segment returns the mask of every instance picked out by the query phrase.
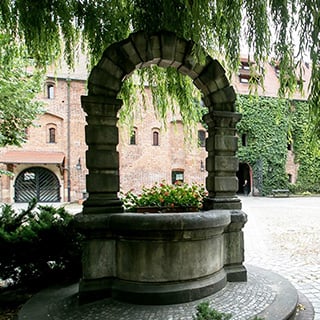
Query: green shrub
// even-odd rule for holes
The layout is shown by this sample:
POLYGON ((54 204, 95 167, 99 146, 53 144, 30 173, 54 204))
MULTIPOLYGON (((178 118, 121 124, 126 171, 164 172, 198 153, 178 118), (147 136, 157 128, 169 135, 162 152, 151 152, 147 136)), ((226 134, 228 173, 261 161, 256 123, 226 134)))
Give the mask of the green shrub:
POLYGON ((195 316, 192 318, 195 320, 227 320, 231 319, 231 316, 232 315, 219 312, 209 306, 209 302, 201 302, 197 307, 197 312, 195 316))
POLYGON ((81 236, 76 230, 73 223, 73 217, 63 208, 54 208, 50 206, 38 206, 35 200, 30 202, 27 210, 16 211, 9 205, 2 205, 0 209, 0 278, 4 280, 10 279, 12 284, 16 286, 22 286, 43 287, 52 284, 78 280, 81 272, 81 236))

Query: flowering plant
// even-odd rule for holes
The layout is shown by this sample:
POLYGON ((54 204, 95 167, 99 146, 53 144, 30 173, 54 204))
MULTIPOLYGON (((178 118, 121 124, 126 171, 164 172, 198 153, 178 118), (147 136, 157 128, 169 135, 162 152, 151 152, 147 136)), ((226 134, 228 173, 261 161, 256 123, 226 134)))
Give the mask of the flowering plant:
POLYGON ((150 188, 142 187, 142 193, 137 195, 131 191, 121 195, 125 210, 133 212, 137 211, 140 207, 154 207, 158 209, 157 211, 163 212, 168 211, 173 211, 178 207, 185 209, 186 210, 191 207, 196 210, 201 209, 203 197, 206 195, 205 188, 201 185, 178 182, 174 184, 170 184, 163 182, 161 183, 156 183, 150 188))

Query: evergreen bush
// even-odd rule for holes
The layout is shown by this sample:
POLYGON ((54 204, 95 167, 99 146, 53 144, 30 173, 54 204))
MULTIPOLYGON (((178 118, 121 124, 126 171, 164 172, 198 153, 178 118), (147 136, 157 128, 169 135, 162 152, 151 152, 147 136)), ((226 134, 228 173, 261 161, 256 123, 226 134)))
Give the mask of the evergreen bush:
POLYGON ((37 206, 36 199, 29 203, 28 209, 16 211, 9 205, 5 204, 1 206, 0 213, 0 278, 3 280, 9 280, 12 285, 19 287, 23 287, 30 286, 34 288, 69 281, 75 281, 79 279, 81 271, 81 236, 76 230, 73 223, 73 218, 63 207, 57 208, 49 206, 37 206))

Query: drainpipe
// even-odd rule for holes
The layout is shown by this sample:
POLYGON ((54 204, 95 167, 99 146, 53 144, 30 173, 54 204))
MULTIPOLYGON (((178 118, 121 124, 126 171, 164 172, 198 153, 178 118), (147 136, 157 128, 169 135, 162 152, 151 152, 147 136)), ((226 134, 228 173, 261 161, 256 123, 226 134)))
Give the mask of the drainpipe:
POLYGON ((67 169, 68 167, 67 174, 67 201, 70 202, 71 200, 71 182, 70 163, 70 157, 71 153, 70 148, 71 137, 70 128, 71 117, 70 102, 70 88, 71 80, 68 76, 68 78, 66 78, 67 88, 67 169))

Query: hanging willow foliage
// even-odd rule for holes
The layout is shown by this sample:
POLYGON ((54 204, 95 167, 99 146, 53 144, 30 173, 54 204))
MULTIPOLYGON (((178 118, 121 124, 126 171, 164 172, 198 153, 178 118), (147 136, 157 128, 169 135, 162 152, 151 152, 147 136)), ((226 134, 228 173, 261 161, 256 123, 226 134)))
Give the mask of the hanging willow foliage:
MULTIPOLYGON (((209 54, 219 59, 229 71, 237 71, 239 64, 239 56, 241 49, 245 48, 256 63, 259 74, 263 75, 263 64, 272 58, 280 66, 280 96, 287 96, 295 90, 298 82, 296 73, 303 60, 308 59, 313 64, 312 79, 310 90, 310 103, 313 122, 320 137, 320 98, 319 41, 320 19, 320 5, 318 0, 176 0, 40 0, 0 0, 0 32, 9 34, 13 40, 26 44, 30 54, 40 65, 50 63, 63 51, 69 64, 72 65, 75 48, 83 44, 91 54, 91 63, 96 63, 100 58, 105 48, 114 42, 124 39, 132 32, 140 30, 154 31, 165 30, 176 32, 178 36, 191 39, 209 54)), ((189 99, 183 99, 191 101, 192 92, 186 92, 187 85, 175 85, 171 91, 178 90, 174 95, 181 98, 188 93, 189 99)), ((162 80, 162 72, 154 71, 160 85, 167 86, 162 80)), ((199 51, 194 54, 199 59, 203 59, 203 52, 199 51)), ((166 76, 176 76, 170 70, 166 76)), ((190 108, 184 105, 180 108, 190 108)), ((174 84, 174 80, 169 80, 174 84)))

